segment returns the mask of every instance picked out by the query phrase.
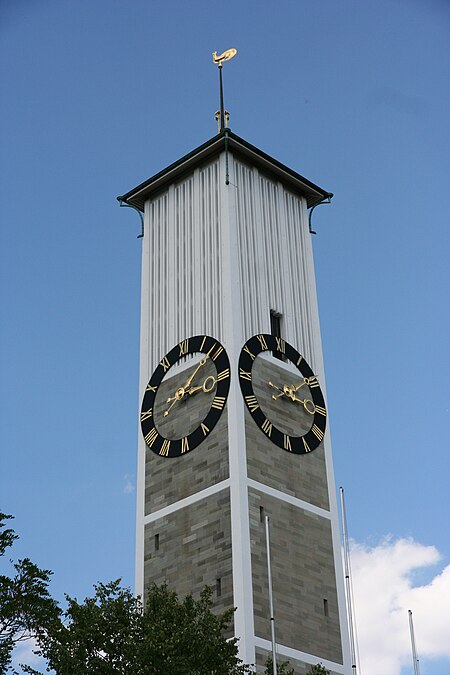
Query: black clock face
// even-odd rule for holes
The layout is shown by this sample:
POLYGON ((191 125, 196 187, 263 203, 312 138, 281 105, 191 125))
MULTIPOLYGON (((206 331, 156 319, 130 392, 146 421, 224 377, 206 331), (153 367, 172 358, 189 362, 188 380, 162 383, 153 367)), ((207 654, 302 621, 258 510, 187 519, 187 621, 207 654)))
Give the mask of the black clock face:
POLYGON ((252 417, 263 433, 275 444, 285 450, 294 454, 306 454, 316 449, 323 440, 326 426, 326 409, 323 395, 317 378, 309 365, 296 349, 282 339, 268 334, 260 334, 250 338, 242 348, 239 360, 239 382, 246 405, 252 417), (265 352, 275 352, 294 365, 297 373, 277 365, 280 361, 276 359, 261 361, 261 355, 265 352))
POLYGON ((156 454, 162 457, 178 457, 192 450, 205 440, 217 423, 225 406, 229 390, 230 380, 230 366, 227 354, 223 346, 213 338, 204 334, 185 339, 171 349, 161 360, 150 379, 145 391, 142 404, 140 418, 142 432, 147 446, 156 454), (173 374, 172 367, 179 362, 184 366, 180 372, 173 374))

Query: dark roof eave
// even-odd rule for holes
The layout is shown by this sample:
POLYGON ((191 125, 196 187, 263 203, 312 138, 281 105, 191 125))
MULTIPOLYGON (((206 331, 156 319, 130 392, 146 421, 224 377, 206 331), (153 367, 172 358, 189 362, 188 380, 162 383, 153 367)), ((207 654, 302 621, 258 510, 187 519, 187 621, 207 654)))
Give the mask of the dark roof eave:
POLYGON ((308 209, 333 195, 276 160, 227 129, 226 129, 122 196, 116 197, 119 201, 133 206, 144 212, 144 203, 150 196, 163 189, 167 184, 172 182, 212 155, 218 154, 225 150, 227 144, 229 150, 248 159, 252 163, 278 178, 282 183, 288 183, 295 192, 299 192, 306 198, 308 209))

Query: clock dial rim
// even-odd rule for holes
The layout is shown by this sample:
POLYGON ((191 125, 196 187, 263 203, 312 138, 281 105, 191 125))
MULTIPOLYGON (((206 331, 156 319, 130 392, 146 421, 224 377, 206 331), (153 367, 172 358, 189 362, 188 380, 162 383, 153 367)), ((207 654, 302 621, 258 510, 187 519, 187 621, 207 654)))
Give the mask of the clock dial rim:
MULTIPOLYGON (((171 458, 182 456, 190 452, 200 445, 211 433, 219 420, 226 404, 230 386, 231 372, 229 359, 225 349, 219 341, 210 336, 202 334, 183 339, 164 355, 155 369, 146 387, 141 404, 140 421, 141 429, 147 448, 151 450, 159 457, 171 458), (198 426, 190 433, 178 439, 168 439, 161 434, 156 426, 153 414, 155 401, 159 387, 169 371, 174 366, 184 357, 197 354, 203 354, 209 356, 213 362, 217 373, 215 395, 208 412, 198 426)), ((178 413, 175 409, 173 414, 178 413)))
POLYGON ((327 414, 324 397, 318 380, 305 358, 291 345, 283 339, 269 334, 262 333, 254 335, 246 341, 241 350, 239 359, 238 368, 240 388, 248 411, 263 434, 276 445, 282 449, 293 454, 308 454, 317 448, 323 441, 325 435, 327 414), (314 405, 315 409, 309 430, 303 435, 295 436, 282 432, 264 413, 253 390, 252 379, 247 376, 252 373, 254 362, 257 356, 265 352, 281 352, 295 367, 303 377, 314 377, 317 384, 309 388, 311 399, 314 405), (317 410, 325 411, 325 415, 317 410))

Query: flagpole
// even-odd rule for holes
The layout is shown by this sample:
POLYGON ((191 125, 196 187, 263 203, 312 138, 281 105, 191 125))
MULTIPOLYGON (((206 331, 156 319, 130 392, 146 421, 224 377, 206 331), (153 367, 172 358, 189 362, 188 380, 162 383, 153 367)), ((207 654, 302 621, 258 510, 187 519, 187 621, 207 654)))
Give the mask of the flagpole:
POLYGON ((412 611, 408 609, 411 641, 412 650, 412 654, 414 669, 414 675, 420 675, 419 668, 419 660, 417 656, 415 641, 414 632, 412 613, 412 611))
POLYGON ((276 650, 275 625, 273 601, 272 582, 271 562, 270 555, 269 521, 269 516, 265 515, 266 548, 267 558, 268 582, 269 597, 270 619, 271 629, 272 651, 272 655, 273 675, 277 675, 276 650))
POLYGON ((348 620, 349 630, 350 646, 352 666, 352 675, 356 675, 357 673, 356 661, 355 634, 353 622, 352 594, 351 590, 350 571, 350 557, 347 530, 346 516, 344 498, 344 491, 343 487, 340 487, 341 513, 342 522, 344 558, 345 576, 345 580, 347 600, 348 620))

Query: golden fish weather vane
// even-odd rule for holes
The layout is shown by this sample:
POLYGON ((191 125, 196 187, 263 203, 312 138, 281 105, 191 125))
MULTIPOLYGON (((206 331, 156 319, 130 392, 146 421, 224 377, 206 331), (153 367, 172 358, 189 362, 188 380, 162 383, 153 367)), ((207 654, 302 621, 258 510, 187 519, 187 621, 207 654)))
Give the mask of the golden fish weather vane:
POLYGON ((219 70, 220 90, 220 112, 216 112, 216 118, 218 121, 218 128, 219 134, 225 127, 225 115, 228 123, 229 113, 225 111, 224 106, 223 91, 222 72, 223 62, 231 60, 237 53, 237 49, 231 48, 218 55, 215 50, 212 54, 214 63, 217 64, 219 70))
POLYGON ((237 50, 234 48, 230 48, 222 53, 222 54, 218 56, 216 51, 215 50, 212 55, 213 57, 213 61, 219 66, 217 67, 222 67, 222 65, 223 61, 227 61, 232 59, 237 54, 237 50))

